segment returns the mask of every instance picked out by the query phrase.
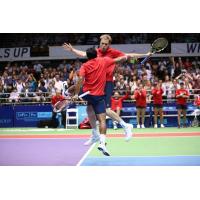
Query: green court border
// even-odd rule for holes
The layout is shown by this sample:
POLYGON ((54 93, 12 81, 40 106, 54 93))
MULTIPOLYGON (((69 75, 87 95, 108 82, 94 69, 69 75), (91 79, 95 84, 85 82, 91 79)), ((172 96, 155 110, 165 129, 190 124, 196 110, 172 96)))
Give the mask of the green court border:
MULTIPOLYGON (((124 141, 123 138, 107 138, 107 147, 112 156, 167 156, 188 155, 200 155, 200 138, 199 136, 197 137, 194 136, 190 137, 151 137, 133 138, 131 141, 127 142, 124 141)), ((97 143, 96 145, 92 150, 88 156, 102 156, 101 151, 100 153, 97 149, 97 143)))

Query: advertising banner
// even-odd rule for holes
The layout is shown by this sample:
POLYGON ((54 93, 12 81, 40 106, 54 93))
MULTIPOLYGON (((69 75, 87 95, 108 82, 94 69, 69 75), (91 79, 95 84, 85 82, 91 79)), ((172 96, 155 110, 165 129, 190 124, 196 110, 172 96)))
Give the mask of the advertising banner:
POLYGON ((29 58, 30 56, 30 47, 17 47, 15 48, 0 48, 0 61, 13 60, 19 60, 25 58, 29 58))
POLYGON ((33 106, 31 105, 24 106, 20 105, 21 106, 16 106, 14 110, 14 126, 17 127, 36 127, 39 121, 41 120, 50 119, 52 115, 52 107, 49 105, 33 106))
POLYGON ((194 54, 196 56, 198 53, 200 56, 200 43, 172 43, 171 46, 171 53, 174 54, 186 54, 190 55, 194 54))
POLYGON ((13 114, 13 106, 0 106, 0 128, 9 127, 13 127, 14 123, 13 114))
MULTIPOLYGON (((19 127, 37 127, 38 121, 43 120, 50 119, 52 115, 52 109, 51 105, 19 105, 13 106, 0 106, 0 128, 19 127)), ((164 116, 164 125, 167 127, 177 127, 177 113, 176 104, 167 104, 163 106, 164 116)), ((131 103, 124 103, 121 115, 123 119, 127 122, 132 124, 136 127, 137 123, 136 116, 136 106, 131 103)), ((153 110, 152 105, 148 105, 146 110, 146 114, 145 125, 147 127, 153 126, 154 122, 153 121, 153 110)), ((78 120, 78 125, 87 117, 86 106, 77 106, 79 115, 78 120)), ((194 105, 188 104, 187 114, 191 114, 195 109, 194 105)), ((107 123, 108 128, 112 128, 113 123, 112 119, 108 118, 107 123)), ((187 122, 189 126, 194 117, 191 116, 187 116, 187 122)))

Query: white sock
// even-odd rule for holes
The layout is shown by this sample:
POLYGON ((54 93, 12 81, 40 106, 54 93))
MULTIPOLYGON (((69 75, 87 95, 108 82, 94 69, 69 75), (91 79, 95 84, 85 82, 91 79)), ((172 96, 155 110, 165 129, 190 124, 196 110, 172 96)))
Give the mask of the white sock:
POLYGON ((106 136, 105 134, 100 134, 100 143, 105 144, 106 136))
POLYGON ((117 121, 113 121, 113 125, 117 125, 117 121))
POLYGON ((121 128, 125 128, 127 124, 125 123, 127 122, 125 122, 121 119, 122 120, 118 123, 123 127, 121 128))
POLYGON ((98 137, 99 136, 99 132, 97 128, 93 128, 92 130, 92 134, 94 137, 98 137))

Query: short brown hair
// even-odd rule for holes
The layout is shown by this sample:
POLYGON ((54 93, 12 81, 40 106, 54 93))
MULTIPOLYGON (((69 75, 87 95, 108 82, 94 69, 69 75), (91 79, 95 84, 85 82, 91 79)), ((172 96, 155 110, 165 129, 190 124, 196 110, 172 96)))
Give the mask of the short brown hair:
POLYGON ((109 41, 110 44, 112 41, 112 39, 110 35, 106 34, 100 36, 100 40, 105 39, 109 41))

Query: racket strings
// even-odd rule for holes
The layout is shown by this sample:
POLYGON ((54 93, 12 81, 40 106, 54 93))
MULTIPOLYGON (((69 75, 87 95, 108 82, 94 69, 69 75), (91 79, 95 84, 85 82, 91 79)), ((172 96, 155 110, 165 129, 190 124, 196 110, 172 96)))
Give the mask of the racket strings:
POLYGON ((154 42, 152 45, 152 50, 155 51, 160 51, 167 47, 168 43, 168 41, 164 38, 160 38, 155 41, 154 42))

